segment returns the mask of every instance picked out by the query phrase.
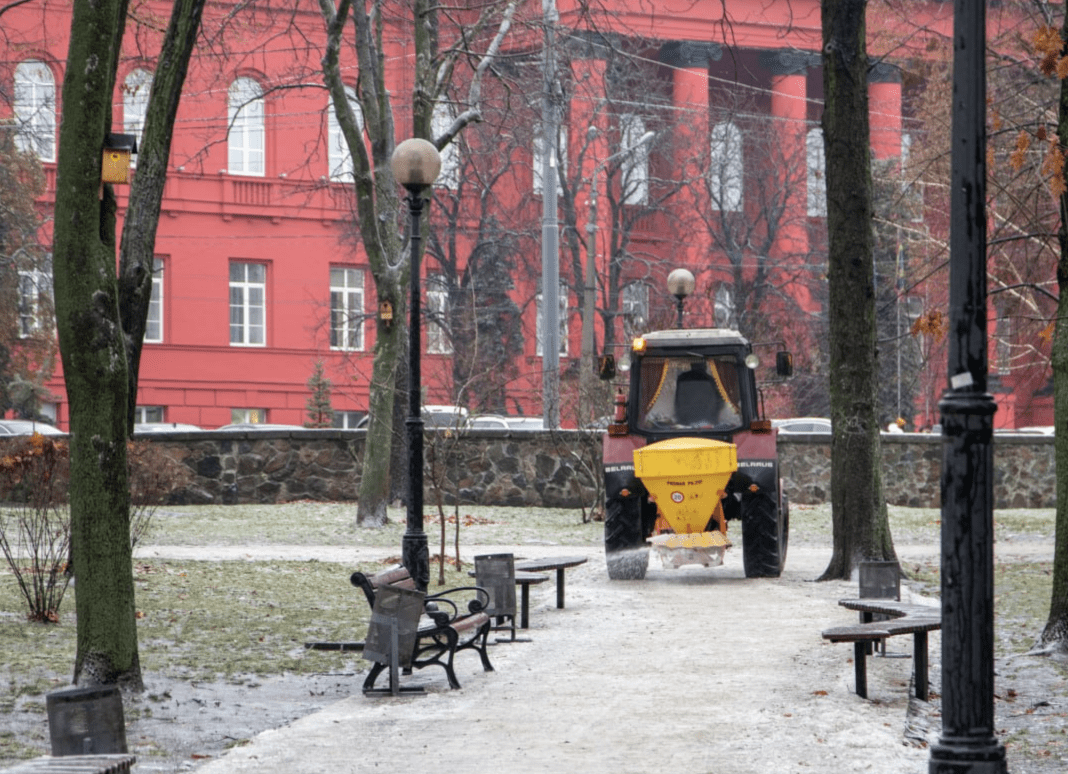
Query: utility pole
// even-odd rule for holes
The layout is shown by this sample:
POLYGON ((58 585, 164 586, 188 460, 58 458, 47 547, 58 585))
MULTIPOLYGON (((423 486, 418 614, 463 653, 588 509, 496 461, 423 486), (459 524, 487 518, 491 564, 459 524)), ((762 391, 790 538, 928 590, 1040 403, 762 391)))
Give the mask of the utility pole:
POLYGON ((559 292, 560 288, 557 199, 557 148, 559 132, 556 108, 554 36, 555 24, 559 17, 554 0, 542 0, 544 23, 544 73, 542 132, 542 186, 543 208, 542 231, 542 302, 543 420, 546 430, 559 428, 559 353, 560 349, 559 292))

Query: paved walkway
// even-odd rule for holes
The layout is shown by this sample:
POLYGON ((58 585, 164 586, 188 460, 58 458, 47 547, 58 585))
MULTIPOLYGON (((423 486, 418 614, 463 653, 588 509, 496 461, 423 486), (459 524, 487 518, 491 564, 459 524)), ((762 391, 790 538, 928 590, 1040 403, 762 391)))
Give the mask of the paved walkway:
MULTIPOLYGON (((746 580, 742 574, 740 549, 719 569, 651 570, 642 582, 608 582, 601 550, 551 547, 512 551, 528 556, 588 552, 591 562, 569 571, 567 609, 557 611, 551 583, 535 591, 530 643, 495 645, 490 654, 497 671, 483 674, 474 653, 460 654, 456 669, 464 688, 450 692, 440 669, 428 668, 403 679, 405 685, 423 685, 427 694, 415 697, 365 697, 358 690, 363 677, 353 678, 352 696, 286 727, 267 732, 197 769, 198 774, 413 771, 432 766, 443 771, 610 774, 659 771, 675 774, 758 774, 926 771, 929 751, 904 743, 910 659, 874 659, 869 675, 871 702, 855 696, 849 649, 824 643, 818 634, 823 627, 853 621, 853 614, 838 608, 836 599, 855 594, 855 584, 811 582, 828 563, 829 550, 793 547, 786 574, 778 580, 746 580)), ((938 661, 938 636, 931 638, 932 661, 938 661)), ((471 555, 500 548, 479 546, 471 555)))

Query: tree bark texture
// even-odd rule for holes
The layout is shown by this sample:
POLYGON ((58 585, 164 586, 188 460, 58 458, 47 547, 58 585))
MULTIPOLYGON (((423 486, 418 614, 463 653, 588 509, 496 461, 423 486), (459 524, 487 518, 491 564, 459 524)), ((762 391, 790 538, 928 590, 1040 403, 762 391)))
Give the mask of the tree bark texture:
POLYGON ((112 99, 127 10, 127 0, 75 1, 63 91, 63 116, 60 132, 53 254, 56 319, 70 410, 70 503, 77 612, 77 649, 73 680, 81 684, 117 683, 135 690, 143 689, 138 652, 129 521, 129 492, 126 467, 127 361, 118 305, 115 263, 116 201, 110 187, 100 183, 104 139, 112 124, 112 99))
POLYGON ((867 86, 868 66, 865 36, 866 0, 822 0, 824 107, 822 121, 825 155, 827 201, 831 417, 833 422, 831 476, 833 554, 821 579, 848 579, 860 560, 895 560, 881 478, 877 396, 877 356, 874 275, 873 190, 871 174, 867 86))
MULTIPOLYGON (((1056 494, 1056 521, 1052 591, 1049 617, 1036 645, 1044 649, 1068 652, 1068 434, 1060 433, 1055 438, 1056 494)), ((1068 193, 1059 197, 1060 220, 1058 234, 1060 252, 1057 269, 1059 296, 1056 326, 1051 355, 1054 384, 1054 402, 1055 424, 1064 428, 1063 418, 1068 417, 1068 326, 1065 321, 1068 314, 1068 193)), ((1068 147, 1068 78, 1061 81, 1058 115, 1058 136, 1062 148, 1068 147)), ((1061 33, 1063 39, 1068 38, 1068 3, 1065 3, 1061 33)), ((1064 47, 1062 55, 1068 55, 1068 46, 1064 47)), ((1068 163, 1063 171, 1068 176, 1068 163)))
POLYGON ((386 523, 391 481, 390 451, 393 444, 393 407, 400 361, 405 351, 407 304, 404 291, 408 281, 408 264, 403 254, 399 226, 400 200, 390 164, 395 142, 393 118, 382 65, 381 9, 378 2, 354 7, 349 0, 334 6, 333 0, 319 0, 328 36, 322 62, 324 81, 330 93, 338 123, 352 157, 358 226, 379 301, 392 304, 392 322, 376 319, 376 335, 369 398, 369 422, 366 449, 362 471, 356 521, 359 526, 380 526, 386 523), (350 103, 340 71, 341 46, 350 13, 355 29, 355 54, 360 66, 356 94, 363 118, 363 132, 350 103), (364 142, 364 131, 370 143, 370 155, 364 142))
POLYGON ((131 188, 120 248, 118 288, 122 327, 126 337, 128 368, 128 411, 127 430, 132 434, 135 416, 140 359, 151 297, 155 239, 166 176, 174 124, 189 62, 199 31, 205 0, 176 0, 153 76, 144 130, 137 156, 137 168, 131 188))

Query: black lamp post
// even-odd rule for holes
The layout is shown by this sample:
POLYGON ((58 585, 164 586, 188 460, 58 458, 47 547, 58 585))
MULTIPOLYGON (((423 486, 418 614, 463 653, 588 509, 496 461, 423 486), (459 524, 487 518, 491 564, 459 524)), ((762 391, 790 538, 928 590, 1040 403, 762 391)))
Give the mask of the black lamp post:
POLYGON ((676 328, 683 329, 683 308, 685 298, 694 292, 695 286, 695 278, 691 272, 682 268, 674 269, 668 276, 667 283, 669 292, 676 298, 677 312, 677 319, 676 328))
POLYGON ((421 315, 420 292, 420 250, 421 242, 420 219, 423 207, 423 192, 438 176, 441 165, 440 156, 434 145, 424 139, 412 138, 399 144, 392 155, 391 166, 395 178, 409 192, 406 198, 410 213, 410 268, 409 351, 409 413, 406 421, 409 461, 406 531, 402 539, 402 561, 419 590, 426 591, 429 581, 429 557, 427 536, 423 528, 423 423, 421 411, 420 326, 421 315))
POLYGON ((954 10, 954 54, 951 191, 949 386, 941 401, 943 444, 941 548, 942 642, 942 734, 931 750, 929 774, 1005 774, 1005 747, 997 742, 994 725, 993 416, 997 406, 987 390, 987 346, 985 164, 986 143, 985 54, 985 6, 972 0, 956 0, 954 10))

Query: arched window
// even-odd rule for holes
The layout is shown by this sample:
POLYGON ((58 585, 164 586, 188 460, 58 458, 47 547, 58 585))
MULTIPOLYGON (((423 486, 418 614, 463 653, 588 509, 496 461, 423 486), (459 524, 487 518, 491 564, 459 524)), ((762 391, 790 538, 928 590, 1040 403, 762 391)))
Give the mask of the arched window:
POLYGON ((620 120, 620 151, 632 150, 624 155, 621 163, 623 203, 627 205, 640 205, 647 204, 649 199, 649 148, 648 143, 637 146, 646 132, 646 124, 640 116, 625 113, 620 120))
POLYGON ((714 209, 726 212, 737 212, 743 209, 743 145, 741 132, 735 124, 729 121, 716 124, 711 130, 709 181, 711 205, 714 209))
POLYGON ((807 171, 807 212, 810 217, 826 217, 827 213, 824 147, 822 128, 812 128, 807 134, 806 143, 807 171))
POLYGON ((28 60, 18 64, 15 69, 14 80, 14 116, 16 127, 15 145, 19 150, 34 153, 40 161, 51 162, 56 161, 56 92, 54 75, 47 65, 37 60, 28 60))
POLYGON ((259 84, 250 78, 238 78, 231 84, 228 94, 228 170, 230 174, 263 176, 265 172, 265 140, 263 92, 259 84))
POLYGON ((151 72, 143 69, 134 69, 126 78, 123 84, 123 122, 124 132, 135 135, 139 145, 142 140, 153 76, 151 72))
MULTIPOLYGON (((435 185, 454 190, 458 187, 460 166, 459 149, 455 138, 440 151, 441 169, 435 185)), ((435 106, 432 118, 432 125, 431 130, 434 138, 440 137, 449 129, 454 119, 453 112, 449 105, 439 102, 435 106)))
MULTIPOLYGON (((339 124, 332 98, 328 106, 328 160, 330 172, 330 180, 335 181, 352 181, 354 177, 354 164, 349 148, 339 124)), ((354 89, 345 87, 346 96, 355 116, 356 121, 362 138, 364 124, 361 108, 354 89)))

